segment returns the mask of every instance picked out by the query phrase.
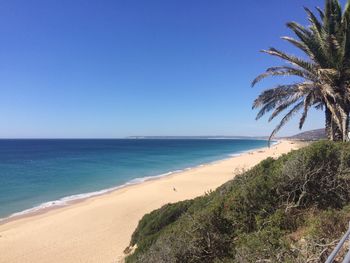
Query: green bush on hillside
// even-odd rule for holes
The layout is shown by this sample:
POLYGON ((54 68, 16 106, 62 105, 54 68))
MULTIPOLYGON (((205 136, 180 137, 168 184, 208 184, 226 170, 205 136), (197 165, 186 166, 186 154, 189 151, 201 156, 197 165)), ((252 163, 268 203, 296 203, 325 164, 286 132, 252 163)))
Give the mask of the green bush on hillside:
POLYGON ((130 245, 137 244, 137 248, 133 254, 127 257, 126 262, 191 262, 195 263, 218 262, 255 262, 259 261, 278 262, 318 262, 324 260, 334 246, 335 242, 347 228, 347 223, 350 218, 350 145, 343 143, 318 142, 297 151, 292 152, 277 159, 268 158, 252 169, 244 173, 210 193, 192 200, 167 205, 143 217, 135 231, 130 245))
POLYGON ((139 248, 141 249, 153 243, 153 242, 159 235, 161 231, 167 226, 178 219, 182 214, 186 212, 189 207, 194 201, 189 200, 187 201, 180 202, 173 204, 169 204, 164 206, 158 210, 151 212, 150 214, 146 214, 140 222, 137 228, 134 232, 131 238, 131 246, 138 244, 139 248))

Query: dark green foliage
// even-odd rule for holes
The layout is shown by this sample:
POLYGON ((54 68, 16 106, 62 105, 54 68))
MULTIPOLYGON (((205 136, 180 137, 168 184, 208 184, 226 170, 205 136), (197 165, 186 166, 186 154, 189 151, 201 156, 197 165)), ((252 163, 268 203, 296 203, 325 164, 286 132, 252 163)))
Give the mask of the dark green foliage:
POLYGON ((253 168, 220 187, 215 191, 193 200, 167 205, 145 216, 140 222, 132 238, 131 245, 138 244, 136 252, 127 258, 126 262, 191 262, 195 263, 224 262, 318 262, 324 260, 335 244, 333 241, 339 238, 345 230, 350 216, 350 177, 350 145, 345 143, 319 142, 300 150, 295 151, 276 160, 269 158, 253 168))
POLYGON ((286 162, 282 174, 288 180, 284 180, 278 190, 282 197, 284 203, 290 203, 290 206, 301 206, 305 207, 314 206, 323 209, 330 207, 337 208, 341 208, 349 202, 350 198, 349 186, 350 188, 349 171, 349 153, 350 147, 346 144, 336 144, 329 142, 317 143, 310 147, 301 150, 292 158, 286 162))
POLYGON ((140 248, 147 247, 160 235, 160 231, 180 217, 182 214, 186 212, 189 207, 194 201, 185 201, 174 204, 170 204, 166 205, 159 209, 154 211, 149 214, 146 214, 140 222, 137 228, 134 232, 131 239, 131 246, 138 244, 140 248))

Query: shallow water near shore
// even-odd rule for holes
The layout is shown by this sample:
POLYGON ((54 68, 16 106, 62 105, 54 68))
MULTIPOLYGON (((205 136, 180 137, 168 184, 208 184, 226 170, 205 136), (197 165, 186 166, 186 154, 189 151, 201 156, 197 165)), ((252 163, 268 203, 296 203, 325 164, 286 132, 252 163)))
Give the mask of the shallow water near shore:
POLYGON ((220 139, 221 140, 207 139, 103 139, 40 140, 29 139, 27 140, 0 140, 0 218, 4 218, 16 213, 26 213, 56 205, 62 205, 69 201, 99 194, 115 187, 141 182, 154 176, 165 176, 180 170, 229 157, 250 150, 267 146, 267 142, 262 140, 220 139))

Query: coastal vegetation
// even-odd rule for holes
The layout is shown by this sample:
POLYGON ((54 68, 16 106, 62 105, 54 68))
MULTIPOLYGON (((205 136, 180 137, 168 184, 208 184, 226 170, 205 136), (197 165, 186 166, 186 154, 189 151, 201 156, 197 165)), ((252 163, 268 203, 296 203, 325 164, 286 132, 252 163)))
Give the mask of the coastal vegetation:
POLYGON ((144 216, 132 236, 130 247, 137 245, 136 250, 126 258, 126 263, 137 262, 191 262, 195 263, 216 262, 324 262, 347 227, 350 219, 350 144, 321 141, 301 149, 282 156, 278 159, 268 158, 250 170, 244 172, 214 191, 194 199, 167 205, 144 216))
POLYGON ((294 22, 287 23, 288 28, 295 34, 295 38, 287 36, 281 38, 291 44, 305 55, 299 57, 288 54, 275 48, 261 51, 281 59, 286 62, 286 64, 269 68, 253 80, 252 87, 267 77, 276 76, 292 76, 294 82, 290 84, 285 84, 263 91, 253 103, 253 108, 260 109, 256 118, 260 118, 266 114, 272 112, 268 120, 273 120, 283 112, 288 110, 271 134, 270 139, 298 112, 302 111, 299 126, 301 130, 307 117, 308 111, 313 107, 324 111, 325 117, 325 126, 328 139, 336 141, 340 140, 348 142, 350 101, 350 1, 348 1, 343 11, 338 0, 326 0, 324 9, 317 8, 317 15, 309 9, 305 8, 310 25, 306 27, 294 22))
MULTIPOLYGON (((324 9, 317 8, 317 16, 310 9, 305 8, 310 25, 306 27, 291 21, 287 25, 297 37, 282 37, 303 52, 303 57, 291 55, 277 49, 271 48, 262 52, 282 59, 289 64, 269 68, 252 82, 252 87, 269 76, 291 76, 294 83, 285 84, 263 91, 254 102, 253 107, 260 109, 257 115, 257 120, 266 114, 271 113, 269 121, 273 120, 283 112, 287 112, 270 136, 270 140, 297 112, 302 111, 299 128, 303 127, 310 108, 324 110, 326 134, 329 140, 316 142, 306 147, 281 156, 277 159, 268 158, 249 170, 243 172, 230 181, 213 191, 194 199, 166 205, 144 216, 132 236, 127 252, 133 251, 126 258, 126 263, 181 262, 201 263, 260 262, 324 262, 331 252, 348 226, 350 218, 350 144, 348 143, 350 102, 350 0, 343 10, 338 0, 326 0, 324 9)), ((342 250, 336 262, 345 254, 342 250)))

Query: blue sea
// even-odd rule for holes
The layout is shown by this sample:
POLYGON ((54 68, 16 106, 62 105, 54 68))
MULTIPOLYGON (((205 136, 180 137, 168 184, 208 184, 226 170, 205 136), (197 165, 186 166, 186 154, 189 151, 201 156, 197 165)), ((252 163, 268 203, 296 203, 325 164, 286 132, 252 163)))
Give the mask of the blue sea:
POLYGON ((267 142, 263 140, 215 139, 65 139, 15 139, 11 140, 0 140, 0 218, 26 213, 55 205, 63 205, 71 200, 100 194, 114 188, 141 182, 152 177, 168 175, 174 172, 232 156, 250 150, 267 146, 267 142))

